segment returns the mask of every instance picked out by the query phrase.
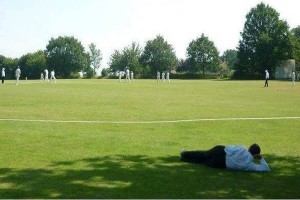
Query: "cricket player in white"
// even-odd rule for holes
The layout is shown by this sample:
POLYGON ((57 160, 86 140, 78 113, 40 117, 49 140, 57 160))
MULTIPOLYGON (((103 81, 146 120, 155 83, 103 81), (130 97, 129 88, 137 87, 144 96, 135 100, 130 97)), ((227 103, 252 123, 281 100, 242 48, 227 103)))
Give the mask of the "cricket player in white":
POLYGON ((134 78, 134 74, 132 70, 131 72, 131 80, 135 79, 134 78))
POLYGON ((41 73, 40 78, 43 82, 44 80, 44 75, 45 74, 41 73))
POLYGON ((292 83, 293 87, 295 84, 295 80, 296 76, 295 78, 295 72, 292 72, 292 83))
POLYGON ((50 79, 51 83, 53 79, 56 84, 55 72, 53 69, 50 73, 50 79))
POLYGON ((160 72, 158 70, 157 75, 157 82, 161 81, 160 80, 160 72))
POLYGON ((129 82, 131 82, 130 77, 130 73, 129 69, 126 69, 126 77, 125 82, 126 82, 128 78, 129 82))
POLYGON ((48 70, 46 69, 44 70, 45 74, 44 81, 45 83, 49 83, 48 70))
POLYGON ((2 82, 2 84, 4 84, 5 78, 5 68, 2 68, 1 76, 2 82))
POLYGON ((167 82, 170 82, 170 73, 168 71, 166 74, 166 78, 167 82))
POLYGON ((166 73, 162 72, 162 77, 161 78, 164 83, 165 81, 165 74, 166 73))
POLYGON ((21 71, 19 65, 15 72, 16 81, 16 85, 20 84, 19 83, 19 79, 21 75, 21 71))

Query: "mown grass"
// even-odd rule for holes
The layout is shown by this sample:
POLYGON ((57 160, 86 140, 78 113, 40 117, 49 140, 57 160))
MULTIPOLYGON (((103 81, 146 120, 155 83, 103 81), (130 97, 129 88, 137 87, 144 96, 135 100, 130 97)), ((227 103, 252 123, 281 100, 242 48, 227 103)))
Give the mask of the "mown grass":
POLYGON ((299 186, 300 180, 299 141, 300 119, 207 121, 168 123, 111 123, 115 122, 144 122, 201 119, 259 117, 300 117, 300 87, 291 87, 290 82, 270 81, 270 88, 263 88, 263 81, 215 81, 211 80, 199 81, 190 81, 174 80, 170 83, 158 83, 154 80, 137 80, 132 83, 119 83, 115 80, 58 80, 57 84, 45 84, 38 81, 24 81, 17 87, 12 80, 0 87, 1 96, 0 111, 1 115, 0 126, 0 198, 168 198, 300 198, 299 186), (212 169, 201 165, 194 165, 180 162, 178 156, 181 149, 207 149, 218 144, 240 144, 248 146, 256 142, 261 146, 263 155, 270 165, 271 173, 234 172, 227 170, 212 169), (17 121, 4 119, 45 120, 57 120, 52 122, 42 121, 17 121), (101 121, 98 123, 82 123, 69 121, 101 121))

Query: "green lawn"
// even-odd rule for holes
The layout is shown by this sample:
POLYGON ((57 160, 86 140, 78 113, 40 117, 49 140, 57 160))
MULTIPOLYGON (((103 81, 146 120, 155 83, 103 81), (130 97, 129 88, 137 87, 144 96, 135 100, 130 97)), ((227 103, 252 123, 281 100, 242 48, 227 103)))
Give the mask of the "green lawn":
POLYGON ((269 81, 269 88, 263 88, 264 81, 173 80, 169 83, 158 83, 154 80, 136 80, 132 83, 118 83, 118 80, 59 80, 54 84, 45 84, 40 81, 23 81, 17 87, 13 81, 6 81, 5 85, 0 85, 0 198, 131 198, 158 198, 162 199, 191 198, 300 198, 300 151, 299 142, 300 118, 269 119, 275 117, 300 117, 300 83, 293 88, 290 81, 269 81), (209 168, 205 166, 179 162, 179 152, 183 149, 193 150, 210 148, 218 144, 239 144, 247 146, 257 142, 262 147, 262 152, 272 171, 268 173, 237 172, 209 168), (238 120, 228 118, 253 118, 238 120), (203 120, 199 119, 223 119, 221 120, 203 120))

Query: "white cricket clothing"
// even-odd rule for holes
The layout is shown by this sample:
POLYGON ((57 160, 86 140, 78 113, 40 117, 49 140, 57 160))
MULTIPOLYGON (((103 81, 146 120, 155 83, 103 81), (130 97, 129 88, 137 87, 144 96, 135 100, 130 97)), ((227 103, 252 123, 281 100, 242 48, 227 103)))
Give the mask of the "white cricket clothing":
POLYGON ((226 167, 230 169, 242 170, 249 171, 270 171, 270 167, 269 169, 267 162, 263 159, 260 159, 260 164, 255 164, 253 161, 254 159, 250 152, 243 146, 240 146, 230 145, 225 147, 226 157, 226 167))
POLYGON ((269 74, 267 70, 264 72, 266 73, 266 77, 264 78, 269 79, 269 74))
POLYGON ((16 68, 15 74, 16 78, 19 78, 21 74, 21 70, 18 68, 17 70, 16 68))

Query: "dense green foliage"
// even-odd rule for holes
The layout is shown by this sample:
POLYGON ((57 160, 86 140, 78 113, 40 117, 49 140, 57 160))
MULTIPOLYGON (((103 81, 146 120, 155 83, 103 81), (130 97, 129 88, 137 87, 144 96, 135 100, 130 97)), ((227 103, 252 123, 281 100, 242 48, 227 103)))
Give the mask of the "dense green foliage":
POLYGON ((270 71, 272 77, 275 73, 275 69, 279 61, 291 58, 293 50, 290 38, 289 25, 284 21, 279 19, 279 13, 274 9, 264 3, 260 3, 247 14, 243 32, 241 34, 242 39, 240 40, 238 50, 238 61, 236 67, 236 77, 261 77, 266 69, 270 71))
POLYGON ((30 53, 25 55, 20 58, 19 63, 23 77, 27 77, 30 79, 36 79, 40 78, 40 74, 47 68, 47 62, 45 54, 43 51, 39 51, 37 52, 32 54, 30 53))
POLYGON ((123 52, 124 54, 126 65, 130 71, 133 71, 136 75, 140 75, 143 73, 143 69, 139 59, 140 59, 142 53, 142 49, 138 43, 133 42, 131 45, 131 46, 125 48, 123 52))
POLYGON ((233 49, 228 49, 230 50, 226 50, 223 54, 221 58, 223 62, 227 62, 226 63, 230 69, 233 69, 236 64, 237 60, 237 51, 233 49))
POLYGON ((17 86, 10 80, 0 87, 2 97, 0 107, 1 112, 0 123, 0 197, 4 199, 48 199, 52 198, 69 199, 143 199, 147 198, 158 199, 245 199, 281 199, 300 198, 299 185, 299 139, 300 119, 266 119, 273 117, 299 117, 300 110, 298 101, 300 96, 300 87, 291 87, 289 82, 271 81, 268 89, 263 88, 263 81, 217 81, 207 80, 203 81, 191 80, 187 81, 173 80, 169 84, 158 83, 154 80, 136 80, 130 84, 124 82, 120 83, 116 80, 95 80, 58 80, 56 84, 46 84, 39 81, 23 81, 17 86), (195 165, 179 162, 179 152, 183 149, 191 150, 208 149, 217 144, 239 144, 248 146, 255 142, 261 146, 263 155, 271 167, 271 173, 253 173, 214 169, 201 165, 195 165), (260 119, 225 120, 229 118, 252 118, 260 119), (212 119, 204 122, 196 119, 212 119))
POLYGON ((125 57, 123 52, 119 50, 115 50, 113 54, 111 55, 109 63, 110 69, 110 70, 114 72, 119 71, 123 71, 126 67, 125 59, 124 59, 125 57))
POLYGON ((18 64, 18 59, 8 58, 4 57, 6 56, 0 55, 0 65, 1 69, 2 67, 6 68, 6 78, 13 78, 15 77, 15 73, 16 67, 18 64))
POLYGON ((168 44, 162 36, 158 35, 155 39, 147 41, 143 52, 141 56, 141 62, 146 69, 154 76, 155 76, 157 71, 163 72, 169 71, 173 69, 177 66, 178 62, 173 48, 172 45, 168 44))
POLYGON ((139 60, 141 55, 142 50, 138 43, 134 42, 130 45, 132 46, 125 47, 122 51, 118 50, 115 50, 113 54, 111 55, 109 63, 110 67, 110 69, 109 70, 113 72, 121 71, 125 71, 125 68, 127 68, 131 71, 133 71, 137 74, 141 74, 143 70, 139 60))
POLYGON ((296 63, 296 69, 299 73, 300 71, 300 26, 297 27, 293 29, 292 28, 291 34, 292 32, 292 40, 291 38, 292 42, 294 51, 293 52, 293 58, 295 59, 296 63))
POLYGON ((47 46, 45 51, 47 59, 47 63, 49 70, 55 70, 57 74, 59 74, 63 77, 71 77, 71 73, 76 73, 81 70, 86 71, 90 68, 88 55, 85 51, 83 45, 78 40, 73 37, 61 37, 56 38, 51 38, 47 46))
POLYGON ((203 33, 201 37, 194 40, 190 43, 187 49, 187 59, 190 66, 193 71, 197 73, 202 72, 202 74, 206 74, 204 73, 208 71, 211 72, 217 72, 220 68, 220 64, 219 53, 213 42, 208 39, 203 33))

